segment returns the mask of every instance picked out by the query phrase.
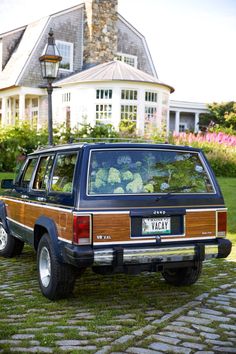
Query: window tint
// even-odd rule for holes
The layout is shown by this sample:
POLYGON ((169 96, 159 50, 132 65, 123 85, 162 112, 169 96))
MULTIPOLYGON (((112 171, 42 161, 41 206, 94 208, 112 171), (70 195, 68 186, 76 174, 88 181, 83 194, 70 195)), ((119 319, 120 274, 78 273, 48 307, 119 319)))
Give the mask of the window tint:
POLYGON ((70 153, 66 154, 58 154, 55 167, 53 173, 52 181, 51 190, 57 192, 64 192, 70 193, 72 192, 73 180, 74 173, 77 157, 77 153, 70 153))
POLYGON ((33 158, 28 161, 27 166, 25 170, 22 178, 20 182, 20 187, 26 188, 28 187, 35 168, 37 162, 37 158, 33 158))
POLYGON ((185 151, 157 150, 116 150, 102 151, 93 151, 91 154, 88 184, 88 194, 135 194, 158 193, 213 193, 214 189, 204 165, 202 163, 198 153, 185 151))
POLYGON ((40 161, 37 170, 33 185, 33 189, 41 190, 45 190, 47 186, 53 161, 53 156, 45 156, 40 159, 40 161))

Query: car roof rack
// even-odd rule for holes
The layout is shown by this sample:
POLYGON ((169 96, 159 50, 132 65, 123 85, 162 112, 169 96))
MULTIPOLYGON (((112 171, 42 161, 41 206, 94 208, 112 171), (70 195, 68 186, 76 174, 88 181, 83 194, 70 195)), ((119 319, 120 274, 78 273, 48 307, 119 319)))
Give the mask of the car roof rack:
POLYGON ((92 142, 97 143, 101 142, 102 143, 110 143, 108 142, 117 143, 121 142, 144 143, 151 143, 155 144, 157 143, 152 140, 148 140, 140 138, 100 138, 87 137, 81 138, 77 138, 71 137, 69 141, 69 143, 90 143, 92 142))

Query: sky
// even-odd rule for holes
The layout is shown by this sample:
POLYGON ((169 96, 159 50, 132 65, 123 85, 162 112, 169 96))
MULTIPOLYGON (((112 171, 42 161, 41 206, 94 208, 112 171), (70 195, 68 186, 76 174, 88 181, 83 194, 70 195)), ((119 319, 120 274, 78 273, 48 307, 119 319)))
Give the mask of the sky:
MULTIPOLYGON (((158 76, 161 81, 174 87, 176 91, 171 95, 171 99, 177 100, 208 103, 236 100, 236 0, 118 0, 118 12, 140 32, 145 36, 158 76)), ((77 0, 0 0, 0 33, 13 29, 82 2, 77 0)))

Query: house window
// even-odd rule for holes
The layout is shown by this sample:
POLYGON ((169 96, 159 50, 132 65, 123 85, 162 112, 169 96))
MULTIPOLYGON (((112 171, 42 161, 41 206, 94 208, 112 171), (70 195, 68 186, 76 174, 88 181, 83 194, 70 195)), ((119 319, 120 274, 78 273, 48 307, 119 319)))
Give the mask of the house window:
POLYGON ((137 56, 132 55, 128 54, 118 53, 116 57, 116 60, 121 61, 127 64, 136 68, 137 68, 137 56))
POLYGON ((96 120, 101 123, 109 123, 109 119, 110 121, 112 117, 112 105, 110 104, 97 104, 96 107, 96 120))
POLYGON ((146 91, 145 94, 145 101, 148 102, 157 102, 157 93, 155 92, 150 92, 146 91))
POLYGON ((110 89, 97 89, 96 92, 96 99, 112 99, 112 90, 110 89))
POLYGON ((135 90, 122 90, 121 93, 121 99, 124 100, 137 100, 137 91, 135 90))
POLYGON ((62 58, 62 59, 59 65, 59 68, 64 70, 73 71, 73 43, 56 40, 56 45, 62 58))
POLYGON ((69 102, 70 102, 71 98, 71 93, 69 92, 67 93, 62 94, 62 103, 69 102))
POLYGON ((121 120, 130 120, 136 122, 137 118, 137 106, 135 105, 121 105, 121 120))

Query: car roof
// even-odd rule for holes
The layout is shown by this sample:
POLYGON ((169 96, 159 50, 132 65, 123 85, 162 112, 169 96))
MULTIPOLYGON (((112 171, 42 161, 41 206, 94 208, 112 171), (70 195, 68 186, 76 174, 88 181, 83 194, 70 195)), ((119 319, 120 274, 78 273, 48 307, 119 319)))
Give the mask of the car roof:
POLYGON ((110 149, 123 148, 127 149, 131 148, 140 149, 138 148, 145 149, 155 149, 174 150, 179 149, 177 150, 192 151, 201 151, 201 149, 195 148, 188 146, 176 145, 165 143, 159 143, 157 144, 153 143, 123 142, 98 142, 90 143, 84 142, 82 143, 73 143, 53 146, 49 146, 40 148, 29 155, 35 155, 54 152, 66 151, 73 150, 77 150, 82 148, 91 149, 110 149))

